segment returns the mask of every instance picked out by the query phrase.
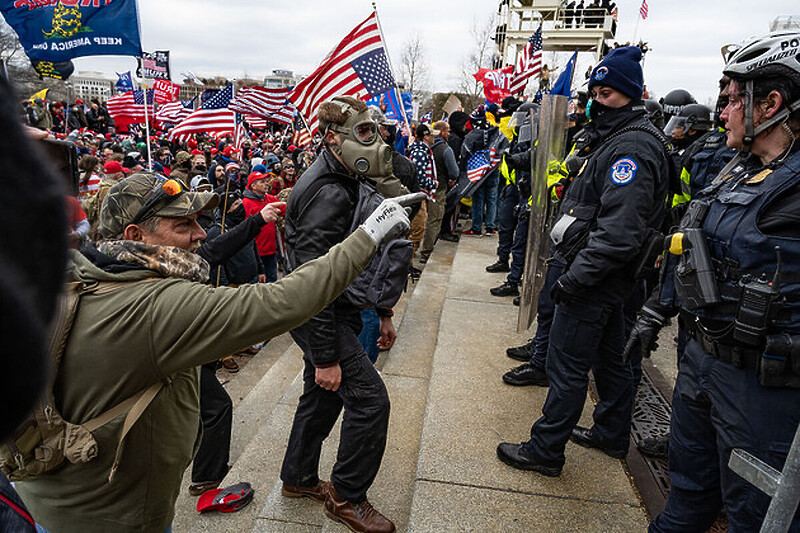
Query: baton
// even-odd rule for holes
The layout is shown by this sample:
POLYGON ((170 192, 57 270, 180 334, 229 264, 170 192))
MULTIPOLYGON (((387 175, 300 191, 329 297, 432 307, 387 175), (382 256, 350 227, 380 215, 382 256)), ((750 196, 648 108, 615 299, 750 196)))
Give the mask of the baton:
POLYGON ((427 195, 423 192, 419 192, 415 193, 411 193, 392 198, 389 199, 399 204, 400 206, 405 207, 418 203, 426 199, 427 195))

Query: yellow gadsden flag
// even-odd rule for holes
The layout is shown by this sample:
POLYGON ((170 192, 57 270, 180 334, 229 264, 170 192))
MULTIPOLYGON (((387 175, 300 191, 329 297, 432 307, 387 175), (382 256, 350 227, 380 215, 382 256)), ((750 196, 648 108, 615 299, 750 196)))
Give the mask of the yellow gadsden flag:
POLYGON ((33 102, 38 98, 42 98, 44 100, 46 97, 49 88, 46 88, 34 94, 30 97, 30 101, 33 102))

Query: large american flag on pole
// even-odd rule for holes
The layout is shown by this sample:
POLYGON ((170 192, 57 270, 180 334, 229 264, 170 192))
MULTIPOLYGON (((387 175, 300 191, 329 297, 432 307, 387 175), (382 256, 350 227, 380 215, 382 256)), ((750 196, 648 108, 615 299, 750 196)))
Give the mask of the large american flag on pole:
POLYGON ((648 7, 647 0, 643 0, 640 9, 640 15, 642 19, 642 20, 646 19, 648 15, 648 7))
POLYGON ((542 27, 540 26, 534 33, 526 44, 519 58, 513 74, 510 86, 510 90, 511 94, 518 94, 524 90, 530 77, 540 73, 542 65, 542 27))
POLYGON ((169 140, 181 140, 187 138, 192 134, 212 132, 233 132, 235 128, 235 113, 228 108, 233 96, 233 84, 214 92, 208 92, 206 98, 202 100, 201 108, 195 111, 170 131, 169 140))
POLYGON ((231 103, 229 108, 234 111, 246 114, 250 114, 265 117, 279 110, 285 106, 286 99, 290 91, 290 88, 285 88, 271 89, 259 86, 249 86, 240 89, 231 103))
POLYGON ((156 120, 164 123, 177 124, 190 116, 194 109, 195 96, 192 100, 184 101, 178 101, 160 105, 155 114, 156 120))
MULTIPOLYGON (((142 90, 131 91, 115 96, 110 97, 107 102, 107 106, 109 113, 113 119, 130 123, 139 121, 144 123, 145 117, 144 94, 142 90)), ((147 113, 148 117, 153 117, 154 113, 154 98, 153 89, 147 91, 148 106, 147 113)))
POLYGON ((396 86, 391 72, 379 29, 376 13, 374 11, 370 16, 350 32, 323 61, 313 73, 297 85, 288 97, 307 120, 312 132, 316 132, 318 128, 317 111, 319 104, 337 95, 347 95, 363 99, 369 96, 377 96, 396 86))

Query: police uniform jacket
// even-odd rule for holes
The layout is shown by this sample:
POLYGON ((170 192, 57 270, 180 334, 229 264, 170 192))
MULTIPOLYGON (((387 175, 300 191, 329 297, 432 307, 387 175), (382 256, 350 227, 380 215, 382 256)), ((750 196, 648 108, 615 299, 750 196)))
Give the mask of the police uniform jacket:
POLYGON ((660 140, 651 133, 635 130, 618 133, 627 127, 645 127, 655 130, 646 119, 643 104, 636 102, 618 109, 608 109, 588 125, 583 138, 590 148, 583 167, 567 190, 551 233, 557 256, 570 263, 565 274, 571 283, 585 290, 581 292, 586 298, 602 297, 623 301, 633 287, 633 266, 648 233, 661 225, 665 210, 665 200, 668 188, 667 156, 660 140))

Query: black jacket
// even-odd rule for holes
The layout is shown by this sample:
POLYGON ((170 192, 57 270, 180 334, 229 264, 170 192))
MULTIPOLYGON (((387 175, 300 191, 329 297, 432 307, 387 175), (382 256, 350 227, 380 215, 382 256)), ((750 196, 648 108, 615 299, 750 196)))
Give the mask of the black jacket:
MULTIPOLYGON (((226 231, 222 234, 222 218, 220 213, 217 217, 214 224, 209 228, 206 243, 211 249, 204 252, 206 256, 210 257, 209 263, 211 264, 210 281, 212 285, 216 285, 219 268, 219 286, 250 283, 260 274, 265 272, 257 250, 255 238, 265 224, 264 220, 260 213, 256 213, 237 224, 231 224, 230 217, 225 220, 226 231), (227 259, 222 259, 222 255, 227 255, 227 259)), ((198 253, 203 250, 202 246, 198 253)))
MULTIPOLYGON (((343 241, 349 233, 356 205, 356 179, 350 175, 343 165, 326 149, 302 175, 293 189, 288 202, 285 221, 285 238, 288 258, 292 269, 326 254, 331 247, 343 241), (311 197, 304 192, 314 180, 334 175, 338 182, 325 184, 311 197)), ((298 343, 309 347, 309 352, 305 354, 315 366, 327 366, 341 359, 337 349, 337 328, 351 327, 357 334, 361 328, 360 310, 340 297, 303 325, 292 331, 292 336, 300 336, 304 342, 298 343)))
MULTIPOLYGON (((230 259, 252 242, 266 223, 260 213, 256 213, 234 227, 229 227, 224 234, 220 232, 221 227, 213 234, 209 231, 209 236, 196 253, 208 262, 211 268, 211 281, 213 285, 216 281, 216 268, 230 259)), ((237 283, 230 279, 229 283, 237 283)))
POLYGON ((648 126, 643 107, 639 101, 619 109, 609 110, 589 124, 587 135, 594 140, 584 167, 569 187, 561 204, 551 235, 561 233, 562 239, 556 247, 556 255, 573 259, 566 272, 570 280, 586 290, 585 297, 625 298, 634 286, 632 267, 650 228, 660 228, 665 212, 665 200, 668 188, 668 170, 667 155, 659 140, 652 134, 641 131, 629 131, 616 136, 609 142, 603 141, 629 125, 648 126))

